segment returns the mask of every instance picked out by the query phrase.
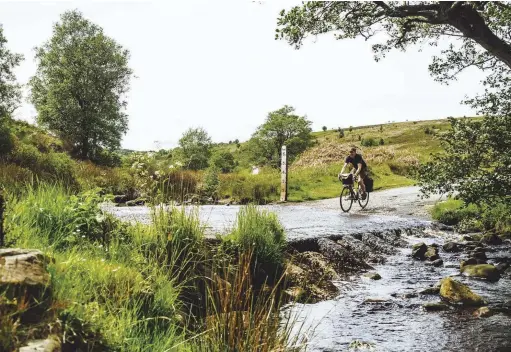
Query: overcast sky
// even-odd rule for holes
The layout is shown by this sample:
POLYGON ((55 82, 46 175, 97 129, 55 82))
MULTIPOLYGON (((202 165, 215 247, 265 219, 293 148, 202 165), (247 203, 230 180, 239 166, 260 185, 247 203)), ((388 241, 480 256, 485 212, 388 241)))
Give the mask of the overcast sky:
MULTIPOLYGON (((472 95, 480 90, 478 71, 469 71, 457 82, 449 86, 440 85, 430 77, 427 68, 435 49, 427 48, 423 51, 393 52, 377 64, 373 59, 370 42, 359 40, 335 41, 330 34, 309 41, 298 51, 285 42, 273 40, 279 11, 300 2, 294 1, 276 1, 256 2, 239 0, 121 1, 73 1, 33 2, 0 0, 0 20, 12 51, 24 54, 25 60, 16 72, 19 82, 26 83, 36 70, 33 48, 51 37, 52 25, 65 10, 78 9, 89 19, 104 28, 106 33, 132 52, 130 64, 136 74, 128 100, 129 130, 122 143, 125 148, 140 150, 174 147, 183 132, 190 127, 203 126, 216 142, 248 139, 258 125, 264 121, 268 112, 287 104, 294 106, 299 114, 306 114, 317 131, 324 125, 330 128, 398 121, 441 118, 474 114, 469 108, 459 104, 466 94, 472 95)), ((17 118, 34 121, 36 110, 26 102, 16 113, 17 118)))

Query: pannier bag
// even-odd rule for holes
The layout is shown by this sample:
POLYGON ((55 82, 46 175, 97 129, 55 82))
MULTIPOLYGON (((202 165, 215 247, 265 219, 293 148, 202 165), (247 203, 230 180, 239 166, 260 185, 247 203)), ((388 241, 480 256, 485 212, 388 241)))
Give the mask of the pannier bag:
POLYGON ((374 182, 372 178, 368 177, 367 176, 364 180, 364 183, 366 187, 366 191, 368 192, 372 192, 373 190, 373 184, 374 182))

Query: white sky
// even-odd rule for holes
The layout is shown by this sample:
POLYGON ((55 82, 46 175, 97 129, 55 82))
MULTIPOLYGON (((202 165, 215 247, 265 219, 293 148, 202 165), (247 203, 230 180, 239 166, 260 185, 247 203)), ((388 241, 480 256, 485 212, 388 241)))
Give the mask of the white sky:
MULTIPOLYGON (((65 10, 78 9, 89 19, 104 28, 105 32, 131 51, 131 65, 136 75, 128 100, 129 130, 122 143, 124 148, 142 150, 174 147, 183 132, 189 127, 203 126, 217 143, 237 139, 246 140, 264 120, 268 112, 280 108, 285 104, 294 106, 299 114, 306 114, 313 123, 314 131, 325 125, 330 128, 398 121, 441 118, 449 116, 474 115, 473 111, 459 103, 467 94, 472 95, 480 90, 479 73, 472 71, 465 73, 460 81, 448 86, 439 85, 430 77, 427 68, 435 49, 427 48, 421 53, 411 50, 407 53, 393 52, 377 64, 373 59, 370 43, 362 40, 335 41, 330 34, 311 40, 298 51, 283 41, 273 40, 279 11, 300 2, 290 0, 259 2, 236 0, 186 0, 121 2, 77 1, 29 2, 0 0, 0 19, 11 50, 25 55, 25 60, 17 71, 18 80, 25 84, 36 70, 33 48, 51 37, 53 24, 65 10)), ((16 113, 17 118, 33 121, 37 111, 29 104, 25 103, 16 113)))

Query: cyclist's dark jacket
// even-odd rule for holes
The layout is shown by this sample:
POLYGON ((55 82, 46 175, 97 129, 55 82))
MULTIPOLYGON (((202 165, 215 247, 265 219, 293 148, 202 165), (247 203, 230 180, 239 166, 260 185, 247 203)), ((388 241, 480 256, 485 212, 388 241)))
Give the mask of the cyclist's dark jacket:
POLYGON ((360 154, 356 154, 354 158, 353 158, 350 156, 347 157, 345 161, 347 163, 351 163, 355 169, 358 169, 358 164, 361 163, 362 165, 362 171, 364 171, 367 169, 367 165, 360 154))

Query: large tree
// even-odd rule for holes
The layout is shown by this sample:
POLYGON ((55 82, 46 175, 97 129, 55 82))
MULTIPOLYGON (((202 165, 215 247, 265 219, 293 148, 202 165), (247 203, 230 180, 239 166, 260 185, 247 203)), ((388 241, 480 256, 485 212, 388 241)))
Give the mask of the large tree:
POLYGON ((197 170, 204 169, 208 166, 208 162, 211 155, 212 141, 206 130, 200 128, 191 128, 185 131, 179 142, 180 150, 185 167, 192 170, 197 170))
POLYGON ((249 142, 249 147, 253 156, 253 161, 258 162, 262 162, 274 166, 279 166, 281 161, 281 150, 282 146, 286 145, 288 157, 288 160, 291 161, 308 147, 310 146, 312 141, 311 128, 311 122, 304 116, 300 116, 293 114, 295 110, 293 107, 287 105, 282 108, 269 113, 264 124, 260 125, 249 142))
POLYGON ((127 132, 128 124, 125 95, 128 91, 132 70, 128 67, 129 52, 115 41, 104 34, 103 29, 86 19, 77 10, 63 13, 60 22, 54 25, 52 37, 40 47, 36 48, 37 72, 30 82, 31 90, 31 100, 38 112, 38 122, 58 134, 72 145, 74 154, 82 158, 94 159, 103 148, 110 149, 119 148, 122 137, 127 132))
POLYGON ((338 39, 362 37, 366 40, 377 40, 372 46, 377 61, 392 49, 405 50, 412 46, 420 48, 418 44, 435 46, 444 43, 439 55, 433 57, 429 70, 435 80, 447 84, 469 67, 475 67, 486 73, 482 83, 485 92, 464 102, 486 117, 480 121, 468 120, 451 120, 453 130, 442 139, 447 152, 437 156, 421 170, 421 180, 425 194, 435 191, 459 192, 460 196, 468 201, 482 202, 491 198, 507 199, 511 193, 511 170, 509 166, 511 150, 511 48, 511 4, 506 2, 470 1, 372 2, 307 2, 288 11, 283 10, 278 21, 276 39, 285 39, 298 49, 306 36, 331 33, 338 39))
POLYGON ((2 26, 0 23, 0 119, 3 119, 11 114, 19 105, 21 97, 20 85, 16 81, 14 70, 20 63, 23 59, 23 55, 12 53, 7 47, 7 40, 4 35, 2 26))

